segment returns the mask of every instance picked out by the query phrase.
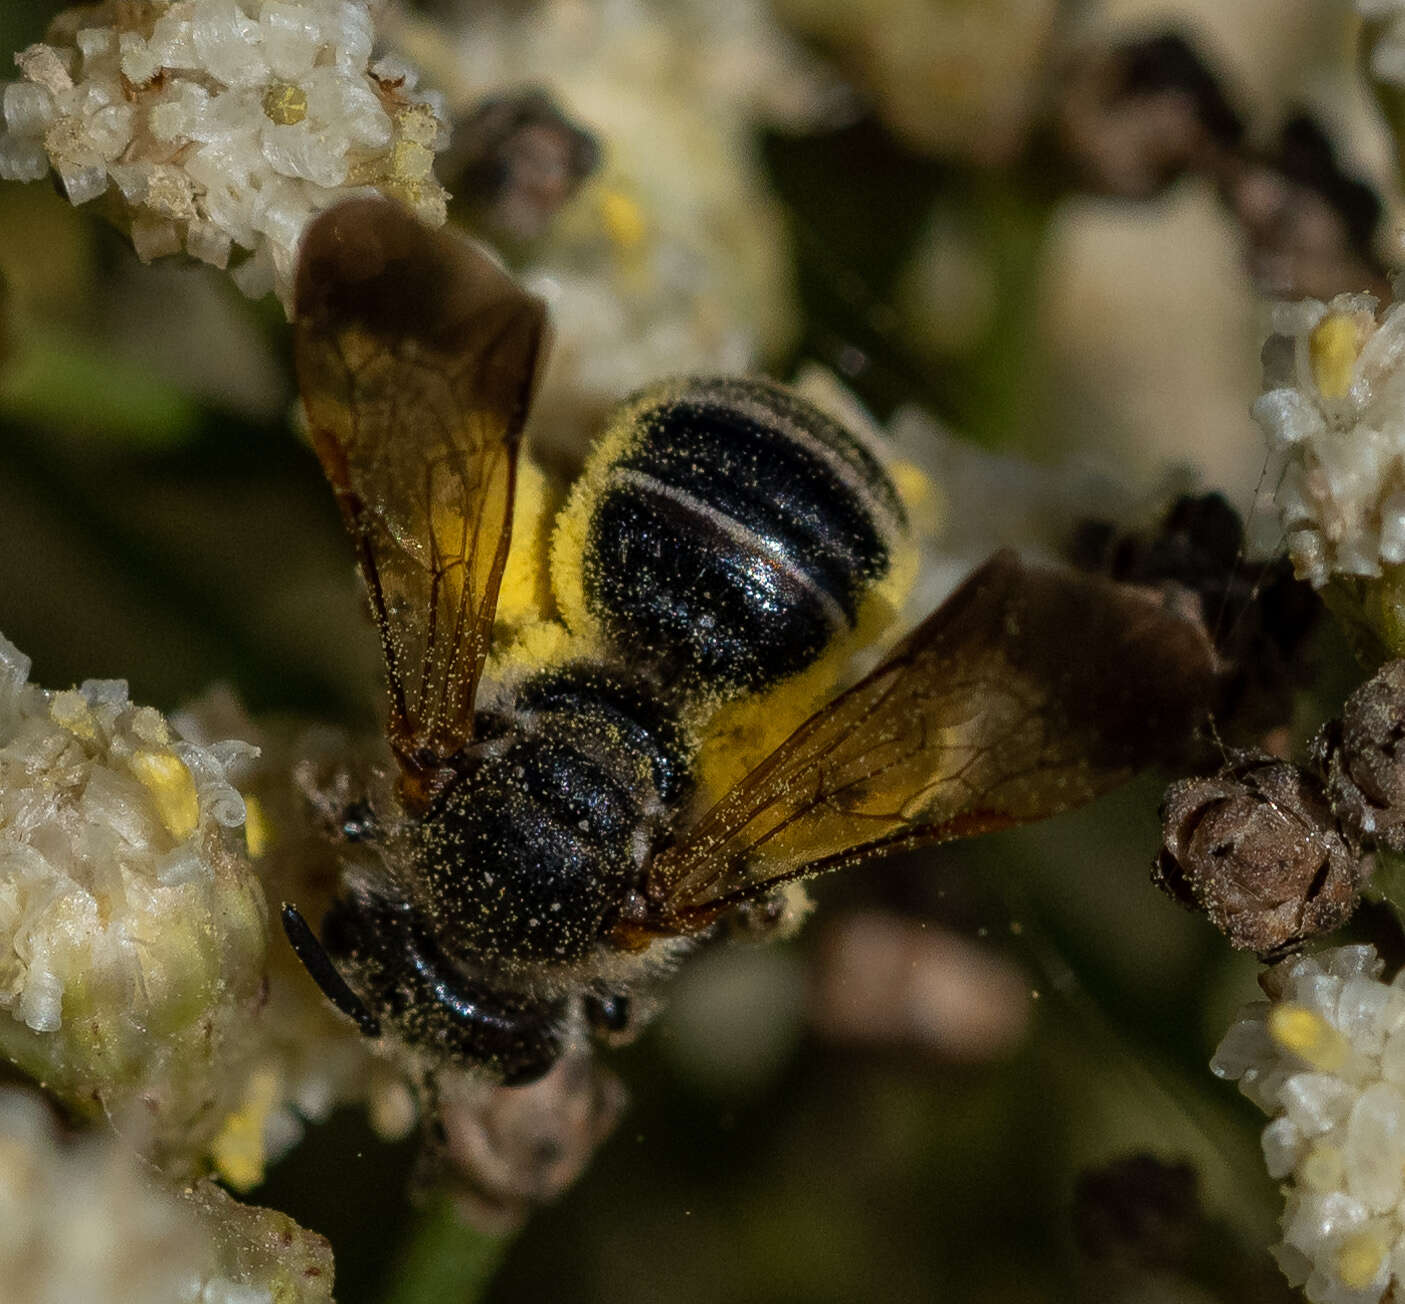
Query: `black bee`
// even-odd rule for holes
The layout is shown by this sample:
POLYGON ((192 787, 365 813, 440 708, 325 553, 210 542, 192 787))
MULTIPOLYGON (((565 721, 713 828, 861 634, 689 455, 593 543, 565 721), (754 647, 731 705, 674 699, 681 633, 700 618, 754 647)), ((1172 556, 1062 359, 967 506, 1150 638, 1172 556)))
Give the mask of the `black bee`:
POLYGON ((761 379, 687 378, 659 385, 626 404, 606 432, 554 524, 549 571, 531 540, 509 555, 521 436, 545 334, 545 309, 461 236, 430 232, 388 201, 356 200, 323 214, 305 236, 297 287, 297 365, 312 438, 350 530, 380 635, 390 690, 388 740, 399 770, 392 798, 351 816, 340 890, 316 935, 292 905, 282 915, 291 943, 326 995, 364 1030, 523 1083, 545 1072, 574 1037, 629 1029, 632 994, 647 990, 684 948, 733 919, 766 920, 783 884, 901 849, 1041 818, 1081 803, 1177 748, 1209 699, 1215 659, 1203 631, 1147 590, 1023 565, 1012 553, 998 554, 858 683, 835 696, 841 665, 895 614, 915 563, 902 500, 878 451, 788 389, 761 379), (500 588, 512 569, 509 588, 544 593, 538 621, 493 638, 500 588))

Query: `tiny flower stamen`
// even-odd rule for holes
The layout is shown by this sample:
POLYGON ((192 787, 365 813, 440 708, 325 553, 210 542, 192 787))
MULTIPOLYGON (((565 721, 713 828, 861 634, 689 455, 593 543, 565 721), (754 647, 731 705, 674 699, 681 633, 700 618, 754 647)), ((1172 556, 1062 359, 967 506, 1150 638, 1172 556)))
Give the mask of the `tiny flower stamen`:
POLYGON ((245 812, 244 831, 247 851, 251 859, 258 859, 268 851, 273 841, 273 828, 262 803, 254 794, 244 794, 245 812))
POLYGON ((1308 343, 1309 357, 1314 382, 1323 397, 1329 399, 1343 399, 1349 392, 1364 339, 1364 334, 1357 313, 1327 313, 1310 333, 1308 343))
POLYGON ((307 116, 308 104, 306 92, 295 84, 277 83, 268 87, 263 98, 263 109, 266 116, 275 124, 281 126, 291 126, 303 122, 307 116))
POLYGON ((149 791, 163 824, 174 839, 181 841, 191 836, 198 827, 200 810, 195 784, 188 768, 174 754, 143 751, 132 755, 129 764, 133 773, 149 791))
POLYGON ((1286 1004, 1275 1007, 1269 1014, 1268 1033, 1282 1049, 1289 1051, 1314 1068, 1324 1072, 1333 1072, 1344 1065, 1350 1054, 1349 1043, 1322 1016, 1300 1005, 1286 1004))
POLYGON ((1382 1237, 1377 1232, 1368 1230, 1355 1234, 1344 1241, 1337 1255, 1337 1274, 1343 1285, 1352 1290, 1364 1290, 1375 1278, 1388 1249, 1382 1237))

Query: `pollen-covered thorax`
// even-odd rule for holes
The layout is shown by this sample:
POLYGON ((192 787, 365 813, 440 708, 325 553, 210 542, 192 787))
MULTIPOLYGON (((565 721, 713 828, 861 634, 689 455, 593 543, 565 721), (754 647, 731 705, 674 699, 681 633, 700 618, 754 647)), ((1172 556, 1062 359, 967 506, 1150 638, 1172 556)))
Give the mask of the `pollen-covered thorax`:
POLYGON ((509 715, 482 717, 485 735, 419 826, 417 850, 434 919, 461 958, 508 969, 518 962, 568 963, 580 959, 597 942, 642 869, 668 817, 688 786, 688 758, 673 711, 646 680, 584 664, 541 672, 517 688, 509 715))

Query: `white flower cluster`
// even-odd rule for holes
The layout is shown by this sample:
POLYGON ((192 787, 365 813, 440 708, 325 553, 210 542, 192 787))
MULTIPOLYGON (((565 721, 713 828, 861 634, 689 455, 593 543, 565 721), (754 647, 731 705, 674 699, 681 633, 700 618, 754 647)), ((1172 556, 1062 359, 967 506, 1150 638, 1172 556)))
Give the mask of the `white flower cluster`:
POLYGON ((1375 299, 1363 294, 1340 295, 1328 304, 1312 301, 1282 306, 1266 355, 1266 390, 1252 410, 1266 437, 1273 462, 1267 479, 1297 574, 1319 587, 1334 575, 1376 577, 1384 566, 1405 562, 1405 313, 1395 304, 1377 321, 1375 299))
POLYGON ((1284 1273, 1315 1304, 1378 1304, 1394 1281, 1396 1293, 1405 1290, 1405 976, 1389 984, 1379 980, 1383 965, 1372 946, 1347 946, 1285 961, 1264 975, 1270 999, 1244 1008, 1216 1051, 1211 1067, 1221 1077, 1238 1080, 1242 1092, 1273 1117, 1261 1137, 1269 1174, 1287 1183, 1282 1242, 1273 1251, 1284 1273))
POLYGON ((1356 10, 1368 24, 1379 25, 1379 32, 1370 45, 1370 73, 1382 81, 1405 86, 1405 4, 1400 0, 1356 0, 1356 10))
POLYGON ((858 0, 840 5, 828 0, 777 0, 777 10, 788 24, 825 44, 858 78, 882 119, 904 140, 919 150, 975 161, 984 166, 1008 164, 1025 140, 1048 75, 1045 67, 1061 15, 1055 0, 986 0, 976 5, 963 0, 858 0))
POLYGON ((0 1274, 4 1299, 32 1304, 70 1304, 74 1301, 127 1300, 150 1304, 315 1304, 331 1299, 332 1257, 326 1242, 273 1211, 239 1206, 208 1182, 184 1189, 163 1183, 111 1136, 61 1137, 48 1108, 36 1096, 11 1088, 0 1091, 0 1274))
POLYGON ((251 757, 254 749, 236 741, 202 748, 179 740, 156 709, 132 704, 122 681, 88 681, 76 690, 50 692, 28 682, 29 660, 0 637, 0 1052, 79 1112, 120 1115, 137 1104, 156 1153, 200 1143, 219 1122, 221 1099, 241 1085, 230 1064, 238 1061, 250 1017, 260 1006, 267 933, 263 892, 244 851, 245 802, 230 781, 230 770, 251 757))
POLYGON ((3 90, 4 133, 0 135, 0 178, 34 180, 53 168, 74 205, 109 194, 111 210, 145 260, 182 251, 223 268, 235 246, 253 253, 234 268, 235 280, 253 297, 274 289, 288 305, 300 232, 313 215, 362 188, 372 187, 402 200, 433 226, 444 221, 446 196, 431 172, 433 157, 448 138, 438 98, 415 91, 415 74, 397 59, 373 61, 373 0, 109 0, 60 15, 47 41, 16 56, 23 78, 3 90))
POLYGON ((667 373, 753 370, 785 353, 796 326, 793 274, 785 224, 760 162, 756 125, 766 121, 805 131, 828 122, 847 101, 834 76, 781 28, 763 0, 616 0, 608 4, 583 4, 576 0, 527 0, 519 4, 459 5, 447 21, 395 13, 392 37, 446 89, 455 111, 528 87, 543 87, 574 123, 598 139, 601 168, 561 211, 520 270, 525 285, 546 300, 553 318, 553 344, 534 406, 532 438, 576 454, 614 403, 667 373))

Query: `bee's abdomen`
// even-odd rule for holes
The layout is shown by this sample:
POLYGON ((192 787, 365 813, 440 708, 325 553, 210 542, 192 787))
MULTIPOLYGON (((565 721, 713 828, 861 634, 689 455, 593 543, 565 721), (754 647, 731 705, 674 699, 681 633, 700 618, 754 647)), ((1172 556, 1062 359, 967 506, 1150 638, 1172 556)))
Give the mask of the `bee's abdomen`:
POLYGON ((732 691, 764 687, 813 663, 837 635, 854 626, 864 594, 888 571, 894 534, 904 525, 898 497, 882 466, 854 437, 811 405, 778 386, 759 380, 695 380, 664 388, 628 410, 634 428, 615 461, 596 476, 581 568, 584 604, 616 645, 713 690, 732 691))
POLYGON ((590 667, 548 671, 523 683, 498 737, 464 767, 462 775, 442 794, 419 827, 419 858, 434 911, 464 958, 492 961, 574 961, 595 944, 638 875, 664 820, 687 786, 687 759, 673 715, 644 688, 590 667))

